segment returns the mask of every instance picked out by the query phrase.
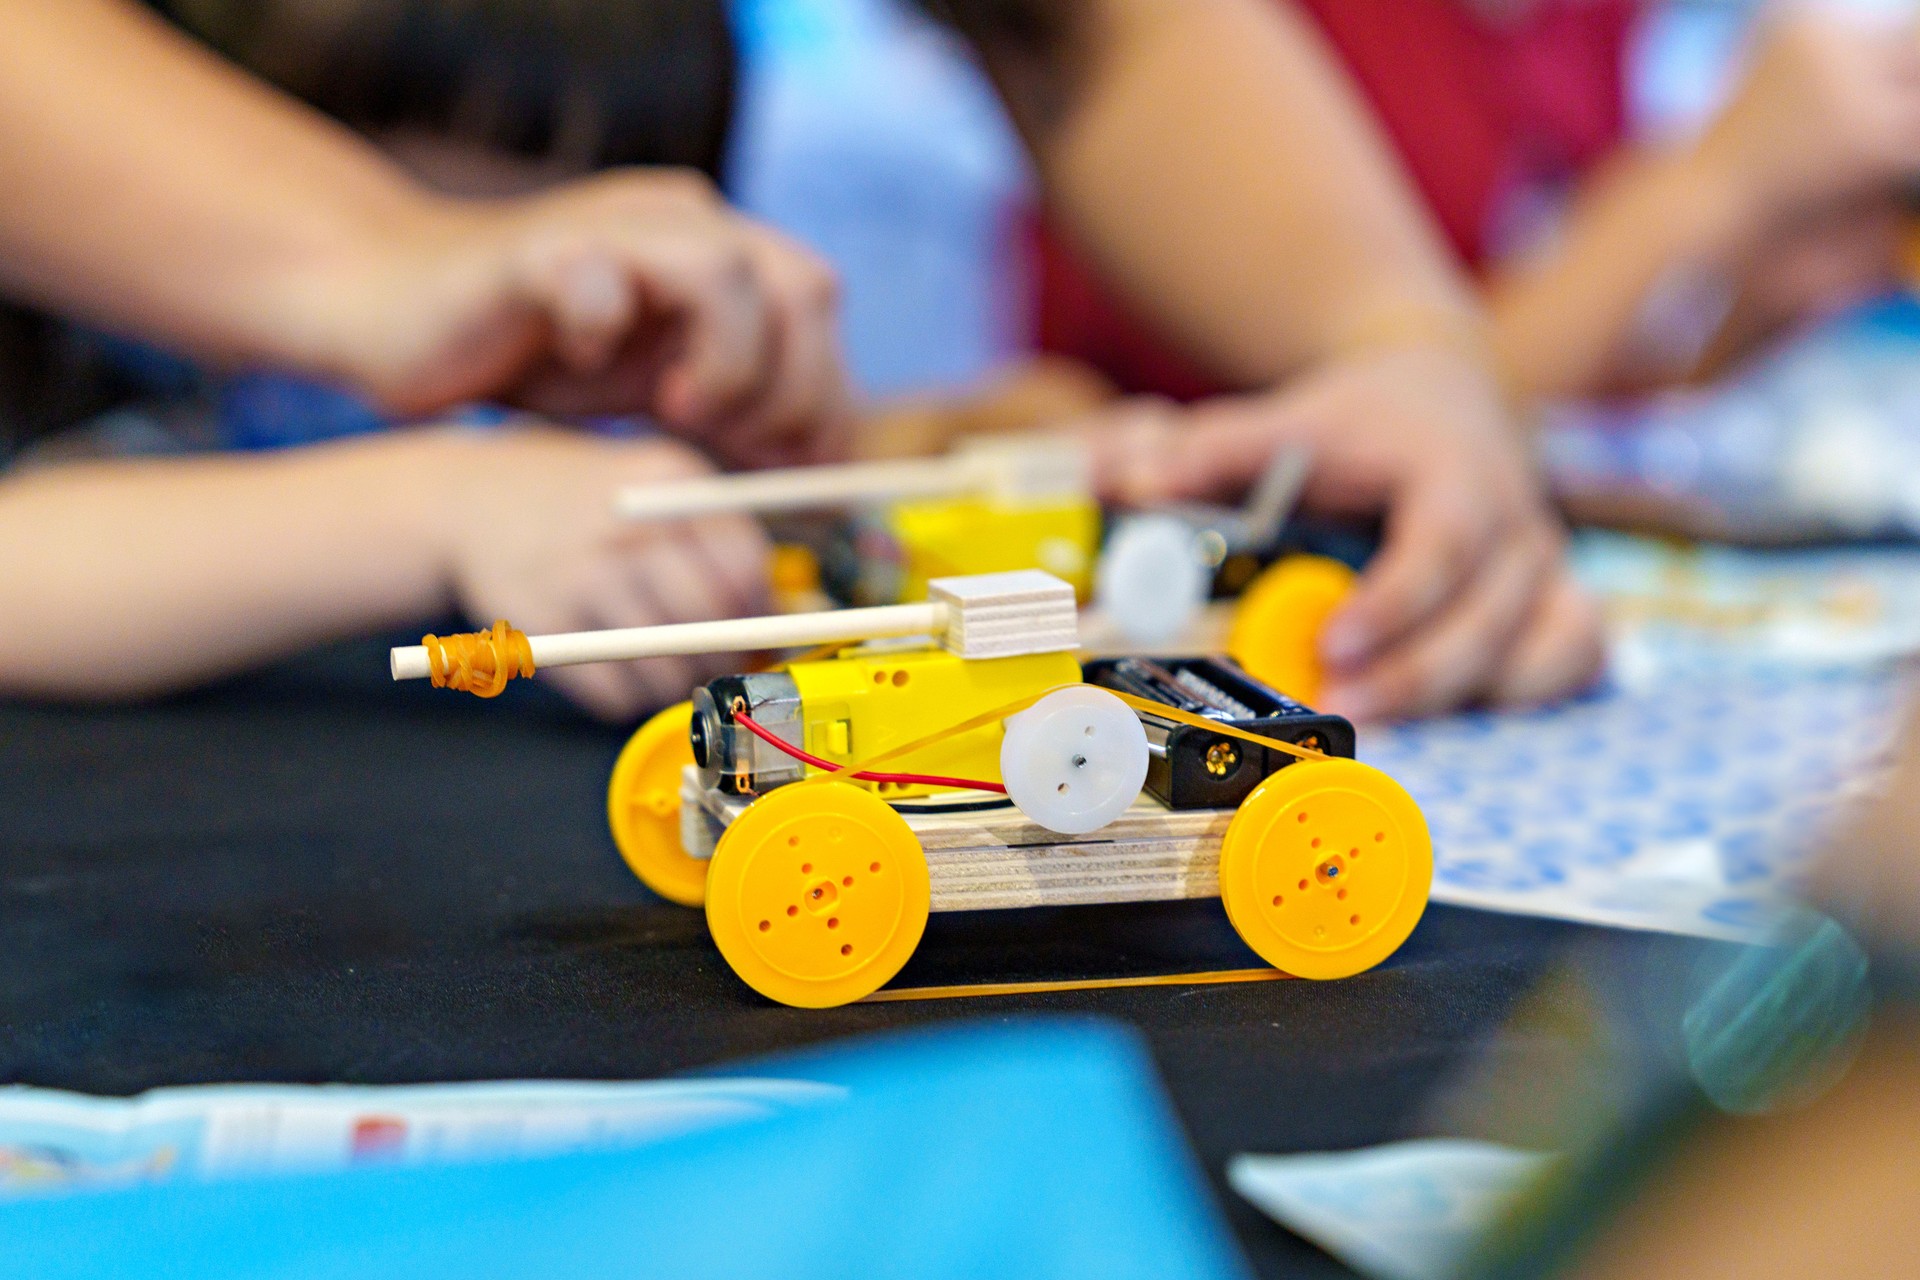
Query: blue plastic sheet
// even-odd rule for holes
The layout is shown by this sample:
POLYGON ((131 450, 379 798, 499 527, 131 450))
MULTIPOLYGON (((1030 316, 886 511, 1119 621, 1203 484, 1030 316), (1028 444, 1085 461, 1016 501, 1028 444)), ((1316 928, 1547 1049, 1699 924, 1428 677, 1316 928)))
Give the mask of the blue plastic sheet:
POLYGON ((12 1274, 55 1280, 103 1277, 443 1278, 570 1276, 915 1277, 1225 1277, 1245 1274, 1140 1046, 1128 1032, 1083 1020, 948 1027, 753 1064, 753 1074, 810 1079, 845 1087, 845 1103, 801 1110, 623 1152, 518 1162, 156 1187, 17 1203, 0 1210, 0 1254, 12 1274))

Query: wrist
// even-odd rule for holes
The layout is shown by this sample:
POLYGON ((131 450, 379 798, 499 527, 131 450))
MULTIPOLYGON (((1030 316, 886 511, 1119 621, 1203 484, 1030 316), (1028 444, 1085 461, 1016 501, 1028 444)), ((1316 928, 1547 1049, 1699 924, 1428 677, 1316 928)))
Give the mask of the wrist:
POLYGON ((1482 396, 1511 422, 1518 422, 1528 399, 1502 363, 1491 318, 1476 307, 1421 300, 1388 301, 1356 312, 1328 345, 1324 359, 1330 366, 1384 361, 1417 364, 1464 394, 1482 396))
POLYGON ((388 562, 407 602, 405 615, 408 620, 447 614, 458 606, 460 591, 457 550, 466 534, 465 515, 472 508, 469 458, 480 442, 465 428, 446 426, 404 428, 349 444, 356 473, 339 491, 351 495, 357 518, 380 530, 379 542, 388 548, 388 562))
POLYGON ((395 324, 417 305, 439 246, 453 242, 465 229, 466 214, 458 203, 401 181, 391 188, 348 204, 319 226, 262 281, 258 313, 263 318, 259 359, 331 378, 380 394, 398 355, 395 324))
POLYGON ((1463 359, 1490 368, 1494 357, 1490 321, 1481 311, 1470 306, 1423 299, 1388 299, 1356 311, 1332 332, 1324 352, 1327 358, 1335 359, 1401 349, 1446 350, 1463 359))
POLYGON ((1759 250, 1774 221, 1773 211, 1783 203, 1783 196, 1772 188, 1762 169, 1744 158, 1711 131, 1689 147, 1655 155, 1647 162, 1653 171, 1654 201, 1666 214, 1666 223, 1680 240, 1689 257, 1716 266, 1734 266, 1759 250))
POLYGON ((1456 422, 1476 422, 1509 440, 1525 442, 1531 434, 1522 428, 1521 406, 1493 365, 1478 352, 1447 342, 1406 342, 1351 350, 1323 362, 1309 378, 1317 377, 1335 382, 1354 382, 1406 396, 1403 407, 1421 417, 1437 413, 1456 422))

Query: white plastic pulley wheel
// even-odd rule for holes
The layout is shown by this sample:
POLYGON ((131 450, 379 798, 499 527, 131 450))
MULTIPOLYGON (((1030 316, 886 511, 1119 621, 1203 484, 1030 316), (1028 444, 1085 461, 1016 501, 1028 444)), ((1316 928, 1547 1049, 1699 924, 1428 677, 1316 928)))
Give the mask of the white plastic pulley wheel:
POLYGON ((1010 798, 1026 817, 1048 830, 1072 836, 1092 832, 1115 820, 1136 800, 1147 777, 1148 746, 1143 726, 1133 711, 1110 692, 1081 685, 1053 691, 1029 708, 1006 719, 1000 770, 1010 798))
POLYGON ((1199 552, 1196 531, 1187 521, 1168 515, 1145 515, 1124 520, 1107 541, 1096 570, 1095 603, 1129 641, 1143 646, 1169 643, 1184 633, 1206 602, 1213 573, 1199 552))

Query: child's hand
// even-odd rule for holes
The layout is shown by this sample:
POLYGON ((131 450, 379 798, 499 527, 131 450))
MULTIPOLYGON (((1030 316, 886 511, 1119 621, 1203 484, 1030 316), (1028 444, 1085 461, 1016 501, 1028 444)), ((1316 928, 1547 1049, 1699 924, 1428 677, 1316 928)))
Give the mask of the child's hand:
POLYGON ((619 171, 521 200, 481 203, 435 202, 381 238, 358 270, 331 273, 323 298, 308 301, 343 352, 331 361, 397 410, 419 413, 474 399, 502 400, 557 414, 645 412, 738 465, 772 465, 839 456, 850 432, 850 402, 838 346, 836 284, 829 269, 807 250, 729 210, 703 178, 669 171, 619 171))
MULTIPOLYGON (((618 486, 708 474, 712 468, 685 446, 665 441, 608 441, 540 427, 491 433, 447 432, 437 441, 433 466, 446 483, 439 493, 445 572, 454 604, 478 626, 502 617, 529 634, 628 627, 744 616, 762 612, 767 579, 767 543, 752 521, 728 516, 672 523, 628 523, 613 515, 613 496, 618 486)), ((697 683, 741 668, 737 654, 557 668, 544 676, 589 711, 608 720, 628 720, 650 708, 684 700, 697 683)))
POLYGON ((1740 220, 1762 233, 1775 232, 1822 207, 1891 186, 1920 173, 1920 36, 1911 25, 1806 15, 1782 19, 1767 29, 1735 94, 1698 143, 1693 156, 1703 176, 1723 184, 1740 220))
POLYGON ((1330 677, 1326 708, 1360 719, 1429 714, 1477 701, 1532 702, 1575 690, 1594 679, 1603 657, 1597 611, 1571 582, 1562 557, 1563 537, 1482 375, 1450 352, 1407 349, 1348 358, 1278 392, 1206 402, 1177 417, 1141 404, 1121 411, 1130 417, 1121 430, 1091 432, 1114 497, 1133 502, 1232 498, 1244 491, 1282 444, 1303 443, 1312 450, 1313 468, 1302 506, 1309 513, 1383 516, 1385 539, 1350 601, 1328 625, 1322 649, 1330 677))

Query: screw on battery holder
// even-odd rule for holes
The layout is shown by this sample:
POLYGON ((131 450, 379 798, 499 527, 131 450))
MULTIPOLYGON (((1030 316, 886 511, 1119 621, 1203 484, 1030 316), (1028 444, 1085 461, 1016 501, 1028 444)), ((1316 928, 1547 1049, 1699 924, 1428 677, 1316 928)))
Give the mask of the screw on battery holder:
POLYGON ((1232 772, 1239 762, 1238 752, 1232 743, 1225 741, 1217 741, 1209 747, 1204 758, 1204 763, 1207 773, 1216 778, 1223 778, 1232 772))

